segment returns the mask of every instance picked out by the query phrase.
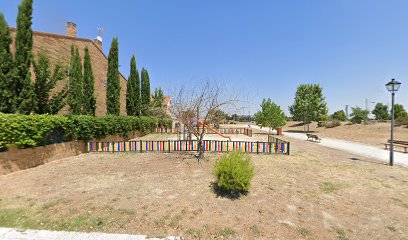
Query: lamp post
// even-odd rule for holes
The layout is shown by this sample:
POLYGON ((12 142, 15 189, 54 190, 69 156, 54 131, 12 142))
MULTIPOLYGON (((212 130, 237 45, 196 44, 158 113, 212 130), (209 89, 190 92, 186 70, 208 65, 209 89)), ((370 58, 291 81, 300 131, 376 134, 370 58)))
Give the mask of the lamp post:
POLYGON ((397 81, 394 79, 391 80, 391 81, 386 84, 386 87, 389 92, 391 92, 392 99, 391 108, 391 128, 390 147, 390 160, 389 165, 392 166, 393 166, 394 154, 394 150, 393 141, 394 141, 393 137, 394 121, 394 104, 395 92, 397 92, 398 91, 401 84, 401 83, 397 81))

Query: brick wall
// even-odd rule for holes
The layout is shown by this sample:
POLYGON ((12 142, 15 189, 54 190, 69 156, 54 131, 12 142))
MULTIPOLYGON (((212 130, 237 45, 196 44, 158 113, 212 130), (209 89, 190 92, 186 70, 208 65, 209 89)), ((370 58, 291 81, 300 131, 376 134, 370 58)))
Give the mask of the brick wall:
MULTIPOLYGON (((33 32, 33 53, 35 57, 41 50, 47 53, 52 63, 59 63, 65 66, 69 66, 71 50, 71 45, 74 44, 79 50, 83 64, 84 51, 85 47, 88 47, 92 62, 95 84, 96 105, 97 103, 96 115, 106 115, 106 89, 104 85, 107 78, 108 61, 106 57, 100 49, 95 44, 92 40, 88 39, 68 37, 69 36, 37 32, 33 32)), ((126 115, 126 89, 127 80, 120 74, 121 91, 120 102, 120 111, 121 115, 126 115)), ((54 91, 59 91, 68 83, 68 77, 58 83, 54 91)), ((10 28, 11 36, 13 40, 12 47, 12 51, 15 52, 15 46, 14 41, 16 32, 14 28, 10 28)), ((67 113, 68 108, 66 107, 58 113, 61 114, 67 113)), ((120 63, 121 65, 129 63, 120 63)), ((34 76, 34 72, 32 72, 32 76, 34 76)))

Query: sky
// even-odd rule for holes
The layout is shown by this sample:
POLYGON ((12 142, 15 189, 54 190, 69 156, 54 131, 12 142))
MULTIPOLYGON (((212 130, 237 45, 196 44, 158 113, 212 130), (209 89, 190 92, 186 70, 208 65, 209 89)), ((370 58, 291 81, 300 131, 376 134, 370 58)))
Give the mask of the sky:
MULTIPOLYGON (((65 34, 67 21, 76 22, 78 37, 93 38, 97 37, 97 27, 104 27, 103 50, 107 55, 113 37, 118 37, 120 72, 128 77, 131 55, 136 55, 138 69, 146 68, 150 76, 152 89, 162 87, 166 93, 175 86, 187 85, 208 80, 222 82, 228 93, 234 91, 241 101, 235 112, 239 114, 252 114, 259 109, 262 98, 270 98, 282 107, 286 114, 294 98, 297 86, 308 83, 316 83, 322 86, 330 113, 345 108, 345 105, 365 107, 367 98, 369 110, 378 102, 390 104, 391 98, 384 85, 393 78, 403 83, 396 95, 396 102, 408 106, 408 13, 408 1, 404 0, 254 0, 210 0, 202 1, 180 0, 110 1, 106 0, 67 0, 63 1, 45 0, 34 0, 33 29, 38 31, 65 34)), ((21 0, 1 0, 0 9, 10 26, 16 26, 17 7, 21 0)))

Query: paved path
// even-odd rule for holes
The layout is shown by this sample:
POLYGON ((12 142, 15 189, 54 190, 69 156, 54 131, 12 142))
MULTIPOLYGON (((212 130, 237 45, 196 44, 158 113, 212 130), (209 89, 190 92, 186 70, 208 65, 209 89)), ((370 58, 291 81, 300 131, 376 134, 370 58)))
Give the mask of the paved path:
MULTIPOLYGON (((310 143, 313 144, 318 144, 322 146, 344 151, 354 154, 366 157, 376 160, 382 161, 385 163, 389 163, 389 151, 378 147, 366 145, 348 141, 330 138, 323 137, 320 143, 310 143)), ((398 152, 394 152, 394 164, 401 166, 408 167, 408 154, 398 152)), ((306 135, 302 133, 284 132, 284 135, 288 137, 297 139, 301 140, 305 140, 307 139, 306 135)), ((263 131, 268 132, 268 129, 260 129, 260 127, 252 125, 251 127, 263 131)))
MULTIPOLYGON (((58 231, 36 230, 23 230, 8 228, 0 228, 0 240, 160 240, 157 238, 149 238, 145 235, 114 234, 104 233, 98 233, 96 232, 92 233, 70 232, 58 231)), ((182 238, 176 237, 168 237, 166 238, 160 238, 160 239, 165 240, 179 240, 182 238)))

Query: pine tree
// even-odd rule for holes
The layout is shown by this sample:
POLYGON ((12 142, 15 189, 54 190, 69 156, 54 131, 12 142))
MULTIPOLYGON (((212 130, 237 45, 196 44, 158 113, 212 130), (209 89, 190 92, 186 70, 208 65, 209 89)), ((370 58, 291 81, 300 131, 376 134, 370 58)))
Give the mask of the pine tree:
POLYGON ((157 108, 161 108, 163 107, 164 95, 163 91, 160 86, 159 88, 156 88, 154 92, 153 99, 153 104, 152 102, 153 107, 157 108))
POLYGON ((92 67, 91 59, 90 57, 88 48, 86 46, 85 50, 84 59, 84 64, 83 85, 84 83, 83 90, 83 100, 84 98, 83 107, 83 113, 87 115, 95 115, 96 105, 96 98, 94 92, 94 77, 92 67))
POLYGON ((51 66, 49 58, 44 52, 40 52, 38 56, 38 60, 34 62, 35 81, 34 84, 35 99, 36 105, 34 109, 35 113, 42 114, 55 114, 64 106, 65 102, 66 90, 65 88, 51 97, 51 90, 55 88, 57 82, 65 78, 64 72, 62 68, 59 64, 56 64, 52 73, 51 72, 51 66))
POLYGON ((110 49, 108 57, 108 61, 107 84, 106 98, 107 106, 107 114, 120 115, 120 84, 119 71, 118 66, 119 68, 118 55, 118 38, 113 38, 110 49))
POLYGON ((15 109, 15 101, 12 77, 13 69, 13 57, 10 48, 11 39, 10 36, 7 22, 6 22, 2 13, 0 13, 0 74, 0 112, 7 113, 13 113, 15 109))
POLYGON ((32 48, 33 42, 31 25, 32 27, 32 10, 33 0, 23 0, 19 7, 17 19, 16 45, 15 62, 15 73, 13 74, 14 80, 14 87, 16 99, 16 108, 19 113, 28 114, 33 110, 35 104, 34 99, 34 91, 30 69, 32 58, 32 48))
POLYGON ((148 115, 148 109, 149 111, 151 97, 150 94, 150 81, 148 73, 146 69, 142 68, 141 75, 141 115, 145 116, 148 115))
POLYGON ((83 79, 82 74, 82 68, 81 59, 79 54, 79 50, 72 45, 71 48, 71 57, 69 73, 68 102, 69 110, 71 114, 78 115, 82 113, 83 95, 82 83, 83 79))

